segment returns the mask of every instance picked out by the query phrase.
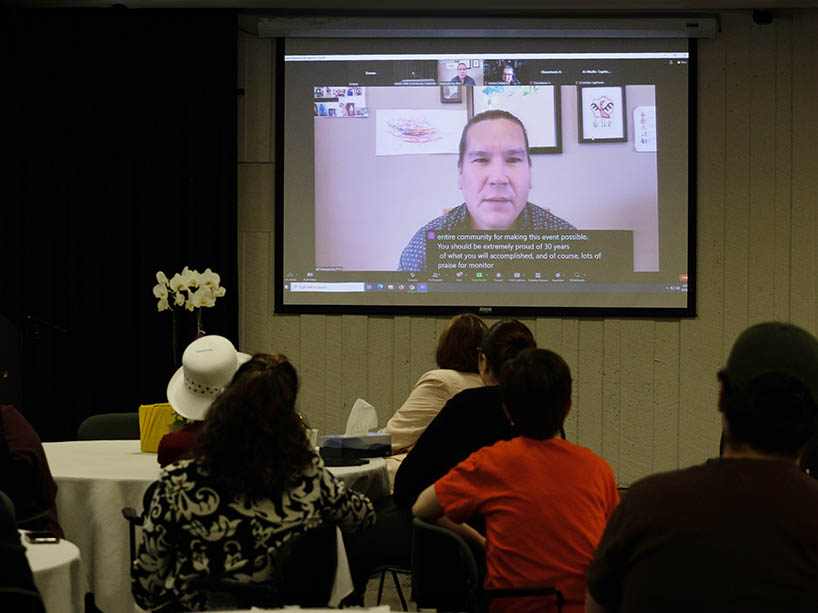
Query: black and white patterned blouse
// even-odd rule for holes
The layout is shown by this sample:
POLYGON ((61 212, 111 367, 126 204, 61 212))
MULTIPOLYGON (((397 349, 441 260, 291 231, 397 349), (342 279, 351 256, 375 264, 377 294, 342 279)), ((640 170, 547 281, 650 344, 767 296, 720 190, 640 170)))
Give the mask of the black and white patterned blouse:
POLYGON ((162 471, 143 526, 142 538, 132 570, 132 590, 136 603, 145 610, 170 606, 202 611, 207 608, 206 595, 188 588, 188 583, 205 575, 244 582, 262 581, 270 577, 272 570, 271 560, 280 546, 294 535, 327 522, 337 523, 344 531, 363 529, 374 523, 375 516, 372 504, 366 496, 351 490, 327 471, 319 457, 315 455, 314 460, 279 499, 248 499, 244 497, 222 497, 199 463, 191 459, 170 465, 162 471))

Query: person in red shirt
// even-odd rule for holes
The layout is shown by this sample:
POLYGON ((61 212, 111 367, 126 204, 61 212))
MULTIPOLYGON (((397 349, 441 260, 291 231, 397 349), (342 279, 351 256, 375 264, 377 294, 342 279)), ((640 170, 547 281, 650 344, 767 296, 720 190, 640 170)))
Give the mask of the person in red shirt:
MULTIPOLYGON (((487 572, 484 586, 493 588, 555 585, 565 597, 564 612, 583 611, 586 586, 585 573, 609 518, 620 500, 613 472, 605 461, 587 449, 556 437, 571 406, 571 377, 569 367, 558 354, 544 349, 526 349, 504 366, 500 378, 504 410, 508 419, 519 429, 520 436, 478 450, 421 493, 412 509, 415 515, 450 528, 471 542, 485 547, 487 572), (486 532, 485 538, 464 522, 476 514, 485 518, 486 532)), ((553 596, 505 598, 492 601, 491 611, 538 612, 557 606, 553 596)))

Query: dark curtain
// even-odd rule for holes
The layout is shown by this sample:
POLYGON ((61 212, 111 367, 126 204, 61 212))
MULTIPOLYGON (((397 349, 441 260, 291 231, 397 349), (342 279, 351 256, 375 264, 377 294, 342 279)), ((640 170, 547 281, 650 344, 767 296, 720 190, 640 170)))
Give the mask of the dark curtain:
MULTIPOLYGON (((0 190, 0 238, 4 247, 0 265, 0 311, 22 330, 21 410, 44 440, 74 439, 81 419, 97 413, 135 411, 140 404, 166 401, 165 387, 175 367, 171 355, 171 314, 157 311, 152 291, 157 269, 170 276, 186 266, 203 271, 207 266, 219 274, 228 294, 203 313, 203 329, 237 341, 238 317, 236 166, 237 25, 235 11, 108 10, 5 11, 0 17, 3 75, 2 141, 6 160, 0 190)), ((195 314, 185 311, 176 314, 180 352, 196 333, 195 314)))

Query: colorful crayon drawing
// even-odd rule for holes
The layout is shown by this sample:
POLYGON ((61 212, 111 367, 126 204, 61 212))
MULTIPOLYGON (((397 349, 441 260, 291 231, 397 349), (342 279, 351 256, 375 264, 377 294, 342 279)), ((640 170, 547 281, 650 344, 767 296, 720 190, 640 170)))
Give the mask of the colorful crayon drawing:
POLYGON ((378 109, 376 113, 376 155, 430 154, 439 153, 457 153, 460 134, 467 120, 466 110, 406 110, 378 109))

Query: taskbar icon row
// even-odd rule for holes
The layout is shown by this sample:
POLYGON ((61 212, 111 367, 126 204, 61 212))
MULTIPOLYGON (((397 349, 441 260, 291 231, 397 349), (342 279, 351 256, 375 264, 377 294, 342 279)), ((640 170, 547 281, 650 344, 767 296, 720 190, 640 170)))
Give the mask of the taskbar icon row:
POLYGON ((372 292, 428 292, 428 284, 424 282, 415 282, 399 283, 389 282, 379 283, 371 283, 367 282, 364 287, 365 291, 372 292))

